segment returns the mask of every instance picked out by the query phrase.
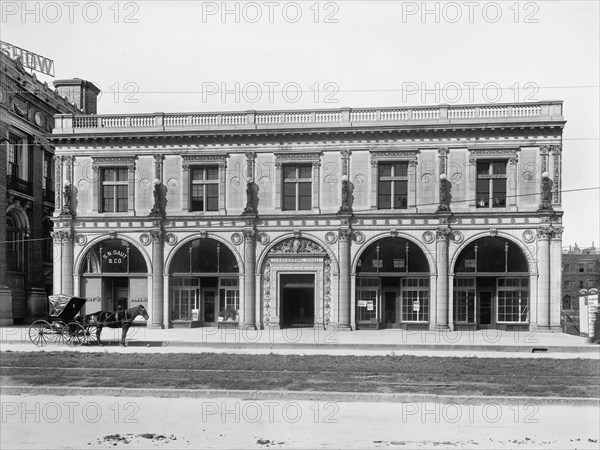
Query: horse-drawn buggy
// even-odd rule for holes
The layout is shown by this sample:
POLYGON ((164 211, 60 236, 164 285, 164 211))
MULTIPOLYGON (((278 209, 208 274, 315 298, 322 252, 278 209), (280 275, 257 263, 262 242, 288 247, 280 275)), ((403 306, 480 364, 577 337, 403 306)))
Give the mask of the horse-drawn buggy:
POLYGON ((115 312, 105 311, 99 311, 83 316, 79 313, 86 302, 86 298, 62 295, 49 295, 50 313, 46 320, 37 320, 29 327, 29 337, 36 346, 41 346, 54 342, 64 343, 68 345, 75 345, 101 343, 100 336, 103 327, 116 328, 122 328, 122 334, 120 345, 125 346, 125 338, 136 317, 141 316, 148 321, 149 316, 144 307, 140 305, 133 308, 120 310, 115 312))
POLYGON ((96 340, 97 332, 97 326, 94 324, 88 324, 80 314, 81 309, 86 302, 85 298, 62 295, 51 295, 49 298, 49 315, 46 320, 38 320, 32 323, 29 328, 29 339, 37 346, 42 346, 52 343, 64 343, 68 345, 80 345, 86 343, 90 343, 96 340))

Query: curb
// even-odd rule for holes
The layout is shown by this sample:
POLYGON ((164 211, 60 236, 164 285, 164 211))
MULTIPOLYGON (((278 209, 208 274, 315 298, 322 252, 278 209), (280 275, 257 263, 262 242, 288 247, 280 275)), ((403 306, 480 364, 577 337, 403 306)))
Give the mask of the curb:
POLYGON ((181 389, 135 388, 37 386, 1 386, 0 395, 29 395, 90 396, 133 397, 219 399, 239 399, 243 401, 287 400, 329 402, 412 403, 459 404, 481 406, 494 404, 503 405, 526 405, 587 406, 600 407, 600 399, 596 398, 568 397, 554 397, 466 396, 402 393, 323 392, 319 391, 227 390, 205 389, 181 389))
MULTIPOLYGON (((256 350, 260 351, 271 350, 325 350, 329 351, 346 350, 381 351, 397 352, 408 351, 425 351, 444 352, 448 351, 463 352, 533 353, 569 353, 575 356, 579 354, 600 354, 600 346, 557 346, 531 345, 468 345, 436 344, 339 344, 333 343, 329 344, 317 343, 312 344, 300 343, 265 343, 213 342, 175 341, 134 341, 127 342, 127 348, 164 348, 168 347, 183 348, 199 348, 233 350, 256 350)), ((26 345, 33 345, 29 342, 20 341, 14 342, 0 342, 3 351, 8 347, 26 345)), ((118 341, 104 341, 103 346, 84 346, 88 348, 118 347, 118 341)), ((60 346, 50 344, 38 349, 46 349, 51 351, 59 350, 60 346)))

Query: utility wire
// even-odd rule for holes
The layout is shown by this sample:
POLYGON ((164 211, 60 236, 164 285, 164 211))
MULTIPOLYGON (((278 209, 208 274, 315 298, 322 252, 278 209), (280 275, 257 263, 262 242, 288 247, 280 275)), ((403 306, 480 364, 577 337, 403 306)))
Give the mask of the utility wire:
MULTIPOLYGON (((560 193, 580 192, 585 191, 600 190, 600 186, 596 187, 578 188, 575 189, 561 190, 560 193)), ((541 192, 537 192, 535 193, 506 196, 507 199, 512 198, 537 195, 541 195, 541 192)), ((430 206, 439 205, 439 202, 433 202, 431 203, 425 203, 414 205, 408 205, 409 207, 413 207, 430 206)), ((41 238, 27 239, 27 242, 38 241, 45 241, 53 239, 51 236, 46 238, 41 238)), ((15 243, 22 242, 25 240, 13 240, 9 241, 0 241, 0 244, 15 243)), ((468 199, 464 200, 456 201, 450 203, 461 203, 475 201, 475 199, 468 199)), ((373 212, 373 209, 366 209, 364 210, 353 210, 353 212, 373 212)), ((478 208, 478 210, 484 211, 489 210, 493 212, 494 208, 478 208)), ((401 210, 397 210, 398 212, 403 211, 401 210)))

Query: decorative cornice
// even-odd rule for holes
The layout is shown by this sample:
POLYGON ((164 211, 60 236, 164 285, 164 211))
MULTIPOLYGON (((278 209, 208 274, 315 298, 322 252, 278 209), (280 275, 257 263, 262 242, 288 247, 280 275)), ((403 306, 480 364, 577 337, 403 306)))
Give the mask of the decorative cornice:
POLYGON ((97 170, 97 168, 101 167, 122 166, 126 166, 130 171, 135 170, 135 162, 136 156, 130 156, 126 157, 124 156, 122 157, 92 157, 92 166, 93 170, 97 170))
POLYGON ((184 169, 188 169, 189 167, 194 165, 211 163, 219 165, 226 165, 226 161, 230 154, 212 154, 210 155, 181 155, 182 159, 182 165, 184 169))
POLYGON ((323 153, 319 152, 310 152, 306 153, 275 153, 275 166, 280 168, 281 164, 297 162, 304 162, 311 163, 315 166, 320 166, 320 159, 323 153))
POLYGON ((470 163, 475 163, 479 159, 506 158, 508 158, 510 162, 514 164, 518 161, 518 155, 519 149, 469 149, 469 159, 470 163))
POLYGON ((402 150, 400 149, 396 151, 391 151, 387 150, 383 151, 375 150, 370 150, 371 156, 371 164, 376 165, 380 161, 384 160, 411 161, 411 160, 416 161, 420 152, 419 150, 402 150))

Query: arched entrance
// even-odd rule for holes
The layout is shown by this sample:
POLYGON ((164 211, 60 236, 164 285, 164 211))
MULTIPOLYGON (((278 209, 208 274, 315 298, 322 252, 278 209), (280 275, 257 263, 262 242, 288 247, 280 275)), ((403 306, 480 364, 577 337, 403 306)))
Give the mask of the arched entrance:
POLYGON ((86 298, 85 313, 89 314, 100 310, 115 311, 120 308, 125 309, 141 305, 148 309, 148 269, 144 258, 139 249, 126 240, 118 239, 106 239, 94 245, 86 254, 80 267, 81 281, 81 295, 86 298))
POLYGON ((312 240, 302 237, 292 237, 283 239, 272 246, 266 255, 262 269, 262 309, 264 326, 278 326, 282 328, 324 326, 328 326, 332 319, 333 304, 332 263, 330 256, 322 245, 312 240))
POLYGON ((503 329, 525 327, 529 327, 529 271, 527 259, 517 244, 500 237, 484 237, 469 243, 461 252, 456 260, 454 278, 454 307, 453 316, 455 329, 492 328, 503 329))
POLYGON ((406 328, 410 326, 425 326, 430 321, 430 269, 426 256, 417 244, 400 237, 379 239, 367 247, 361 254, 356 266, 356 328, 406 328))
POLYGON ((175 254, 169 268, 170 278, 170 288, 169 319, 174 327, 222 326, 227 325, 234 327, 238 326, 240 304, 239 297, 239 267, 234 254, 227 246, 213 239, 207 238, 199 238, 191 241, 181 246, 175 254))

